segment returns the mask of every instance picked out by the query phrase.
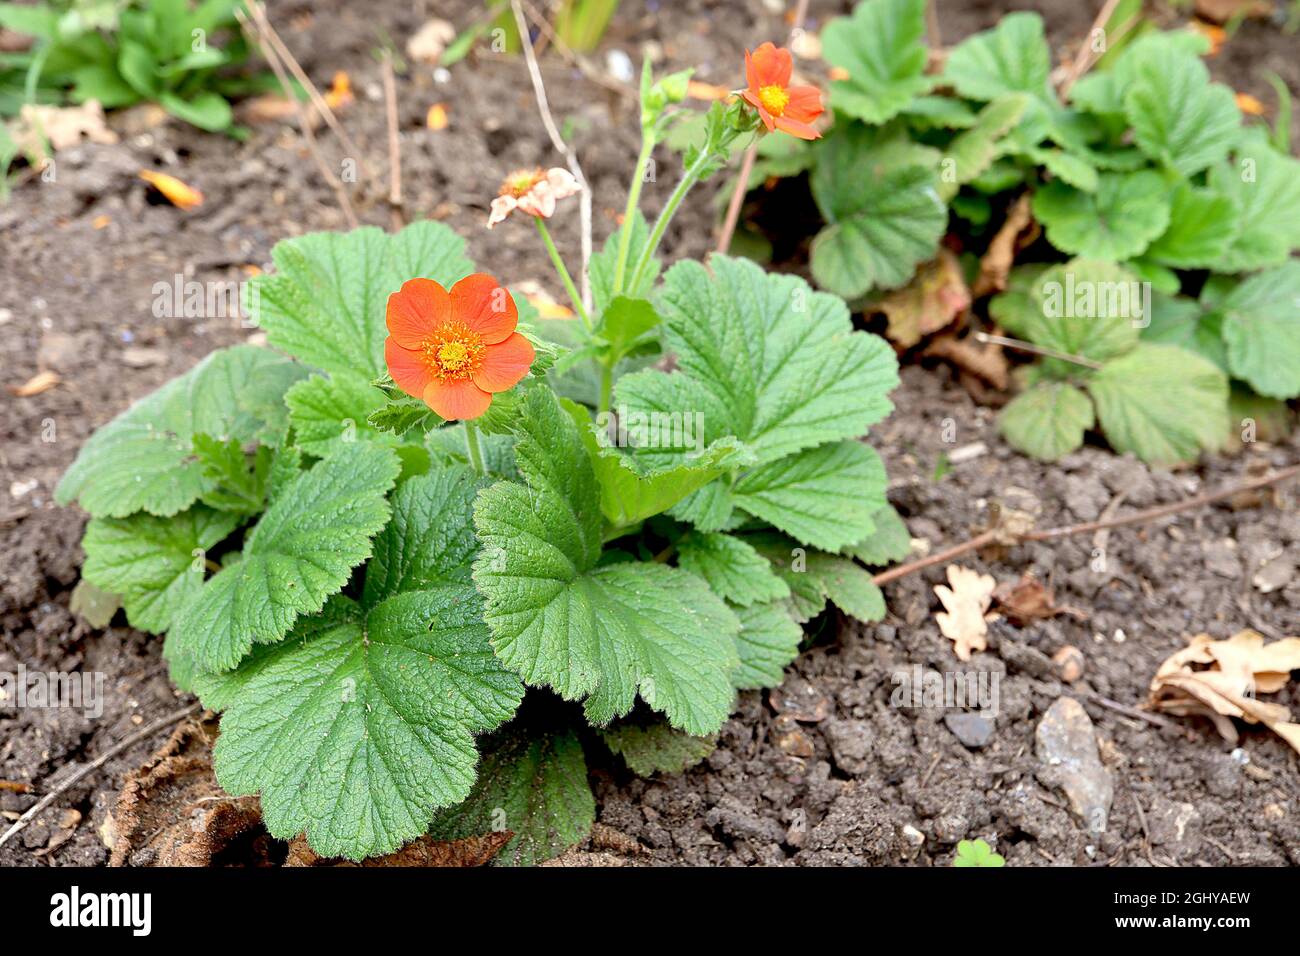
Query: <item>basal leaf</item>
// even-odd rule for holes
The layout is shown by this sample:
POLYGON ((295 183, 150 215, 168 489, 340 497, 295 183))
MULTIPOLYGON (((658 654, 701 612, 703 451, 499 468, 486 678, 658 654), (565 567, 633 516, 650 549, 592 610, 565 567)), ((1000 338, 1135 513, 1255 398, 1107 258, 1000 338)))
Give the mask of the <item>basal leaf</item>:
POLYGON ((857 559, 870 566, 883 566, 903 559, 910 553, 912 546, 910 533, 903 519, 892 505, 887 504, 872 516, 873 532, 864 539, 841 549, 841 553, 857 559))
POLYGON ((1282 265, 1250 277, 1231 291, 1220 305, 1223 316, 1222 332, 1227 345, 1228 364, 1234 376, 1245 381, 1260 395, 1280 399, 1291 399, 1300 396, 1300 262, 1293 259, 1282 265))
POLYGON ((197 505, 168 519, 142 513, 123 518, 95 518, 88 524, 82 544, 86 554, 83 577, 100 588, 121 595, 130 625, 157 634, 171 627, 178 614, 199 591, 204 583, 206 552, 224 540, 240 523, 241 516, 197 505))
POLYGON ((507 830, 515 834, 493 861, 497 865, 530 866, 552 858, 587 838, 595 819, 595 802, 587 778, 587 770, 582 745, 572 730, 534 729, 525 723, 504 728, 486 742, 477 784, 466 802, 437 814, 430 832, 437 839, 455 839, 507 830))
POLYGON ((1232 241, 1214 268, 1223 272, 1247 271, 1281 264, 1300 243, 1300 161, 1278 154, 1262 140, 1251 140, 1248 146, 1239 149, 1232 162, 1218 165, 1210 169, 1209 183, 1212 190, 1231 199, 1238 211, 1238 225, 1232 241))
POLYGON ((1179 183, 1172 192, 1169 226, 1146 250, 1145 257, 1160 263, 1182 269, 1215 267, 1231 244, 1238 228, 1238 212, 1232 199, 1211 190, 1194 187, 1186 183, 1179 183))
POLYGON ((522 403, 516 456, 525 484, 501 481, 481 493, 473 514, 483 549, 474 566, 474 581, 487 600, 486 618, 498 657, 532 685, 549 685, 567 699, 586 697, 586 712, 592 723, 603 724, 630 711, 638 694, 679 728, 698 735, 715 732, 731 708, 730 671, 734 665, 735 618, 702 580, 686 572, 653 562, 596 565, 602 551, 599 488, 576 424, 547 389, 529 389, 522 403))
POLYGON ((323 458, 357 441, 375 442, 389 446, 397 445, 396 435, 376 429, 368 420, 388 403, 384 392, 367 381, 350 373, 343 372, 328 376, 314 375, 296 384, 285 396, 297 445, 307 454, 323 458))
POLYGON ((1034 288, 1033 300, 1036 305, 1029 314, 1023 332, 1033 343, 1068 354, 1101 361, 1126 353, 1136 345, 1146 313, 1142 287, 1131 273, 1113 263, 1091 260, 1080 257, 1049 269, 1041 274, 1034 288))
POLYGON ((216 484, 204 473, 203 463, 193 455, 192 438, 197 432, 245 443, 267 439, 267 422, 259 402, 269 381, 282 393, 304 370, 271 351, 250 346, 238 346, 214 352, 191 370, 136 403, 94 434, 85 444, 56 489, 56 501, 65 505, 77 499, 83 508, 96 517, 124 517, 140 510, 164 517, 182 512, 216 484))
MULTIPOLYGON (((603 248, 591 257, 589 270, 594 311, 595 315, 603 315, 615 297, 614 286, 617 265, 620 230, 616 230, 607 240, 603 248)), ((654 286, 661 268, 659 259, 653 257, 636 288, 630 286, 633 270, 649 239, 650 229, 641 211, 634 212, 622 294, 633 299, 646 298, 654 286)))
POLYGON ((214 761, 218 781, 230 795, 259 794, 264 823, 272 835, 286 840, 305 830, 310 846, 321 855, 356 859, 389 852, 426 831, 435 808, 459 803, 471 794, 477 758, 474 735, 508 720, 522 699, 523 687, 492 655, 478 597, 470 584, 446 585, 390 596, 365 613, 351 601, 337 597, 322 617, 304 619, 290 639, 258 651, 236 671, 199 678, 198 691, 207 706, 224 710, 214 761))
POLYGON ((1158 344, 1177 346, 1196 353, 1209 360, 1222 370, 1228 370, 1227 350, 1223 338, 1223 314, 1191 299, 1161 295, 1153 298, 1151 321, 1149 326, 1141 331, 1143 340, 1158 344))
POLYGON ((741 625, 736 641, 740 664, 731 677, 736 689, 756 689, 778 686, 784 678, 784 669, 798 654, 803 632, 787 610, 784 601, 743 607, 736 610, 741 625))
POLYGON ((1156 44, 1149 48, 1141 61, 1134 60, 1133 74, 1123 98, 1125 112, 1140 148, 1156 161, 1187 177, 1222 161, 1234 141, 1241 118, 1232 90, 1224 85, 1210 82, 1208 69, 1198 56, 1168 44, 1156 44))
POLYGON ((371 556, 371 538, 385 526, 391 513, 384 497, 397 477, 400 462, 393 451, 374 445, 358 445, 336 453, 300 475, 273 502, 248 537, 241 561, 224 568, 209 580, 172 630, 168 651, 171 657, 188 657, 206 672, 233 669, 256 643, 273 644, 285 638, 299 616, 319 611, 327 598, 345 586, 354 567, 371 556))
POLYGON ((648 777, 656 773, 679 773, 705 759, 717 748, 716 736, 695 737, 676 729, 662 719, 638 720, 632 717, 614 723, 599 731, 601 739, 612 752, 621 756, 630 770, 639 776, 648 777))
POLYGON ((809 449, 747 472, 732 488, 735 505, 803 542, 833 552, 861 540, 874 531, 873 516, 885 503, 886 474, 878 453, 859 441, 842 441, 809 449))
POLYGON ((833 80, 830 86, 830 105, 836 111, 876 124, 890 120, 917 96, 930 90, 933 80, 925 75, 927 56, 925 44, 925 0, 864 0, 856 5, 852 15, 831 20, 821 34, 824 57, 831 66, 847 72, 847 78, 833 80))
POLYGON ((1222 444, 1229 385, 1223 372, 1201 356, 1173 346, 1142 344, 1128 354, 1108 362, 1086 384, 1096 406, 1098 421, 1110 444, 1118 451, 1131 451, 1149 464, 1165 466, 1193 460, 1201 449, 1216 449, 1222 444))
POLYGON ((1082 446, 1085 432, 1095 424, 1093 404, 1086 394, 1068 383, 1048 381, 1037 384, 1018 396, 1003 409, 999 423, 1002 434, 1013 447, 1036 458, 1047 461, 1055 461, 1082 446))
POLYGON ((873 582, 871 573, 847 557, 815 552, 808 556, 809 572, 817 576, 828 598, 845 613, 863 622, 873 622, 883 619, 886 613, 884 597, 878 586, 873 582))
POLYGON ((678 544, 678 563, 680 567, 704 579, 715 594, 734 605, 743 606, 780 600, 789 596, 789 587, 772 571, 770 563, 742 539, 727 534, 694 531, 687 534, 678 544))
POLYGON ((1095 259, 1118 261, 1139 256, 1168 227, 1170 212, 1166 186, 1158 173, 1149 170, 1132 173, 1109 173, 1101 175, 1097 191, 1090 193, 1071 187, 1058 180, 1046 184, 1034 196, 1033 213, 1046 229, 1048 240, 1063 252, 1095 259))
POLYGON ((982 109, 972 127, 956 136, 949 145, 940 166, 943 173, 939 194, 949 199, 955 194, 959 185, 969 183, 987 170, 997 156, 996 142, 1016 125, 1027 106, 1028 98, 1025 94, 1013 93, 1002 96, 982 109))
POLYGON ((349 372, 368 382, 384 371, 385 312, 388 297, 410 278, 426 277, 448 287, 472 271, 472 264, 464 255, 464 241, 444 224, 426 220, 411 224, 394 236, 374 227, 363 227, 347 233, 311 233, 279 242, 272 251, 276 272, 250 281, 246 309, 266 331, 271 344, 309 364, 332 374, 349 372))
POLYGON ((990 101, 1005 93, 1019 92, 1045 98, 1049 97, 1050 52, 1044 35, 1042 19, 1037 13, 1012 13, 1002 17, 995 28, 969 37, 950 51, 945 68, 944 79, 964 97, 982 101, 990 101))

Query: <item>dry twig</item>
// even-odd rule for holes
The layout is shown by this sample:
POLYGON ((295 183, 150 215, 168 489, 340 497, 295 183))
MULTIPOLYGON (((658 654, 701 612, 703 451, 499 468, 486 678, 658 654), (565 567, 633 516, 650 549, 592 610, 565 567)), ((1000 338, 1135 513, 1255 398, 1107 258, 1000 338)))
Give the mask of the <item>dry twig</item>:
POLYGON ((385 48, 382 60, 382 74, 388 135, 389 175, 389 193, 388 200, 394 231, 400 230, 405 224, 405 219, 402 196, 402 183, 398 111, 394 71, 391 51, 385 48))

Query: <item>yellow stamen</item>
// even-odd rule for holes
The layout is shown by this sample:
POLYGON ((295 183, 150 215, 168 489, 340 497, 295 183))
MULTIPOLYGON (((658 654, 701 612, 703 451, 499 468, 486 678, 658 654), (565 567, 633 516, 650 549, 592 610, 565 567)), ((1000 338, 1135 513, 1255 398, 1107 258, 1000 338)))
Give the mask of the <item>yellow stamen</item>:
POLYGON ((436 329, 424 343, 423 350, 429 371, 440 379, 465 379, 480 367, 485 348, 479 335, 460 323, 452 323, 436 329))
POLYGON ((509 174, 504 181, 499 191, 499 195, 508 195, 518 199, 528 193, 531 189, 545 178, 545 173, 540 167, 532 170, 518 170, 509 174))
POLYGON ((782 87, 778 85, 770 85, 759 88, 759 99, 766 111, 774 116, 782 116, 790 99, 788 92, 782 87))
POLYGON ((469 350, 465 344, 457 341, 446 343, 439 347, 437 354, 438 360, 443 369, 449 371, 458 371, 468 363, 470 356, 469 350))

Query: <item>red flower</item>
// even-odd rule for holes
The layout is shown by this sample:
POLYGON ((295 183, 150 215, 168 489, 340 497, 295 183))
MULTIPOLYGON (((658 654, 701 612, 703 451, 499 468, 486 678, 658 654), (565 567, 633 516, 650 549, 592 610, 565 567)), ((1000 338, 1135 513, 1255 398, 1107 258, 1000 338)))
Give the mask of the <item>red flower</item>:
POLYGON ((748 88, 742 91, 741 96, 756 109, 769 132, 777 128, 800 138, 810 140, 819 138, 821 134, 810 125, 824 110, 819 89, 812 86, 789 86, 793 70, 793 59, 790 51, 767 42, 752 53, 746 50, 746 77, 748 88))
POLYGON ((406 393, 422 400, 444 419, 472 419, 481 416, 490 406, 493 394, 508 390, 525 377, 535 357, 533 345, 516 330, 518 316, 516 306, 508 291, 489 275, 475 273, 457 282, 449 292, 436 282, 422 278, 410 279, 388 299, 386 322, 390 334, 385 343, 386 364, 395 383, 406 393))

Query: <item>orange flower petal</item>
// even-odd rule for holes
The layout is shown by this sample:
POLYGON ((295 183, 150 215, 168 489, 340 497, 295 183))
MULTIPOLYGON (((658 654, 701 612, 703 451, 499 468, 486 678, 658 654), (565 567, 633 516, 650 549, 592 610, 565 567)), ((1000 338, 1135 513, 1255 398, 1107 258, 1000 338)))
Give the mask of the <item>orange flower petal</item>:
POLYGON ((789 49, 779 48, 769 41, 761 45, 753 54, 753 64, 758 87, 772 85, 788 87, 793 71, 793 59, 789 49))
POLYGON ((514 332, 518 321, 517 308, 510 293, 494 278, 486 274, 476 273, 462 279, 453 286, 450 295, 456 318, 481 337, 484 344, 491 345, 503 342, 514 332))
POLYGON ((750 90, 757 91, 759 85, 757 73, 752 55, 749 50, 745 50, 746 85, 750 90))
POLYGON ((438 283, 426 278, 415 278, 404 283, 399 291, 389 296, 386 313, 386 322, 390 335, 405 349, 418 349, 432 330, 448 322, 453 316, 452 301, 446 290, 438 283))
POLYGON ((486 412, 492 401, 492 396, 467 379, 459 380, 431 381, 424 390, 423 399, 438 415, 449 420, 461 420, 477 418, 486 412))
POLYGON ((527 373, 535 357, 535 349, 526 337, 516 331, 501 343, 487 347, 482 364, 471 376, 472 381, 481 389, 494 393, 508 390, 518 383, 527 373))
POLYGON ((821 133, 808 124, 784 116, 775 118, 774 122, 777 128, 800 139, 811 140, 820 139, 821 133))
POLYGON ((760 118, 769 132, 773 131, 776 127, 774 119, 763 106, 757 95, 748 90, 742 91, 742 97, 752 106, 756 109, 760 118))
POLYGON ((792 120, 803 123, 810 123, 824 112, 820 90, 813 86, 799 86, 789 88, 787 92, 790 98, 783 115, 792 120))
POLYGON ((433 377, 423 353, 409 350, 402 347, 392 336, 385 341, 385 359, 389 373, 400 389, 412 397, 421 398, 433 377))

